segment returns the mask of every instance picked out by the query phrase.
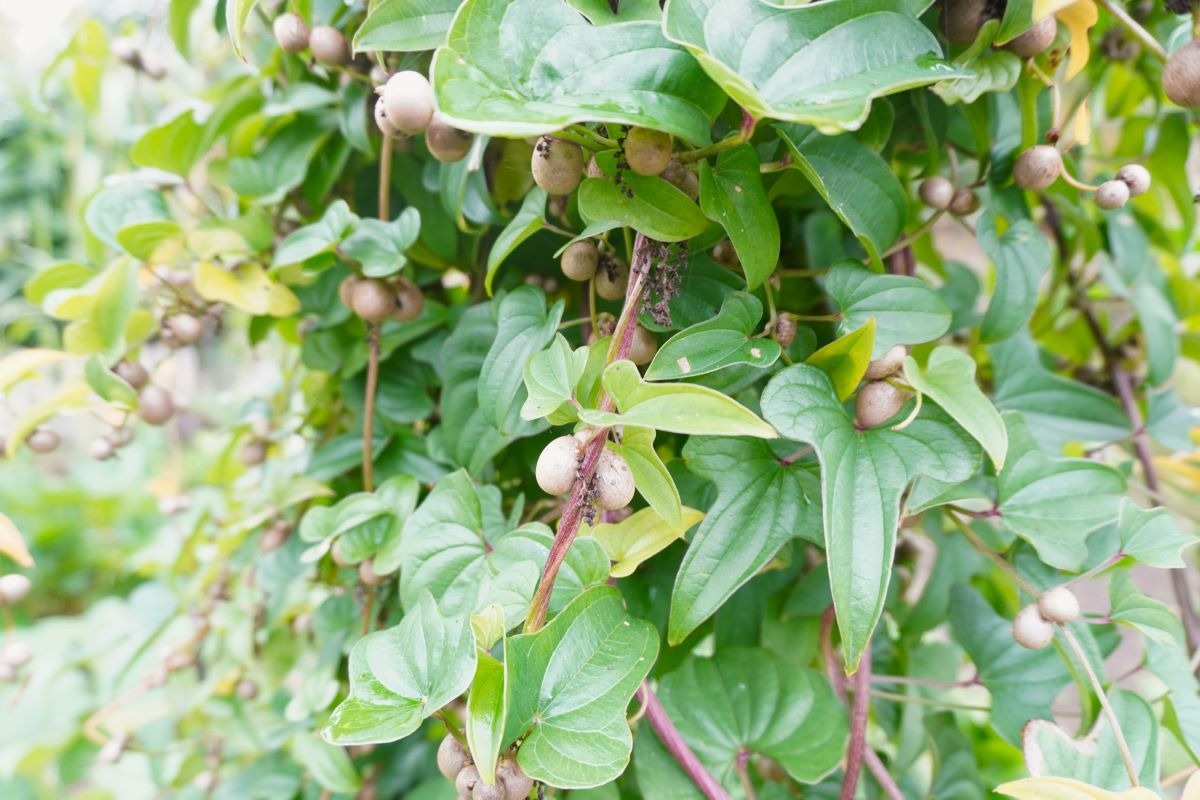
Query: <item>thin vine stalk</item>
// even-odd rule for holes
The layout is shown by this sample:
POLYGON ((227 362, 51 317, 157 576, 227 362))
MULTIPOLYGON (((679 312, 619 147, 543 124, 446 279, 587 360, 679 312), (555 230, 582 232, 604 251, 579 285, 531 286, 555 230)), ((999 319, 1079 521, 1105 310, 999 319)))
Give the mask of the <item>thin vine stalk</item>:
MULTIPOLYGON (((588 494, 600 457, 604 451, 607 438, 605 430, 597 431, 585 446, 577 477, 562 516, 535 594, 531 602, 524 629, 527 633, 537 631, 544 625, 548 614, 549 602, 559 570, 575 538, 589 503, 588 494)), ((627 357, 632 346, 634 327, 633 323, 639 310, 650 257, 649 240, 639 233, 635 242, 625 304, 615 330, 607 361, 611 363, 627 357)), ((609 412, 613 407, 612 398, 605 394, 600 403, 600 410, 609 412)))
POLYGON ((651 727, 668 752, 672 755, 708 800, 731 800, 730 795, 705 768, 688 744, 682 737, 659 700, 647 683, 643 683, 639 690, 640 699, 645 704, 645 716, 651 727))

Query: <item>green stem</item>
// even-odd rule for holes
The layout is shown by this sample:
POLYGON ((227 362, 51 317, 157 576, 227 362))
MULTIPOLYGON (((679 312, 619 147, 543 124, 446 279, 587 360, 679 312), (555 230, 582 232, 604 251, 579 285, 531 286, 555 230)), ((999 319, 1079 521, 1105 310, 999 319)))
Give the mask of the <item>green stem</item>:
POLYGON ((617 147, 617 142, 600 135, 585 126, 576 124, 563 129, 552 135, 556 138, 571 141, 593 151, 613 149, 617 147))
POLYGON ((1140 785, 1136 769, 1124 733, 1116 716, 1109 702, 1105 691, 1078 641, 1066 625, 1059 624, 1059 628, 1068 644, 1081 664, 1094 690, 1111 727, 1126 771, 1132 786, 1136 788, 1140 785))
POLYGON ((1016 571, 1012 565, 989 547, 959 516, 951 511, 945 513, 959 529, 971 545, 979 552, 989 559, 999 568, 1008 575, 1027 593, 1035 598, 1040 597, 1041 592, 1016 571))
POLYGON ((709 146, 685 152, 678 155, 677 160, 681 163, 690 163, 701 160, 739 146, 748 140, 743 131, 739 131, 739 133, 729 136, 709 146))
POLYGON ((944 208, 936 211, 911 233, 897 241, 881 254, 881 259, 889 256, 909 246, 929 232, 945 212, 944 208))

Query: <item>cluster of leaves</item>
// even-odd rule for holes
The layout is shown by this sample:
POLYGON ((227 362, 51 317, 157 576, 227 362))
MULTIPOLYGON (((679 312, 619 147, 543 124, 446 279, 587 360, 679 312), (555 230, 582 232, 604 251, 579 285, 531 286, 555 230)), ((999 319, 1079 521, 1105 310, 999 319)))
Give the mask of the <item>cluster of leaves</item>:
MULTIPOLYGON (((1183 169, 1196 121, 1162 95, 1162 50, 1186 47, 1192 23, 1164 9, 1048 0, 946 3, 882 0, 776 5, 754 0, 386 0, 364 3, 171 0, 167 29, 181 57, 170 67, 87 22, 53 63, 45 83, 93 110, 112 75, 163 77, 161 115, 140 127, 126 165, 83 203, 84 252, 57 234, 32 243, 55 257, 26 280, 23 297, 55 321, 41 343, 0 360, 0 387, 14 412, 4 431, 5 476, 55 459, 107 501, 90 521, 47 490, 1 493, 0 552, 25 557, 17 530, 127 524, 128 574, 89 589, 114 594, 71 617, 22 626, 38 668, 0 691, 18 722, 0 736, 16 776, 0 780, 3 796, 55 797, 86 787, 118 796, 489 798, 493 785, 570 798, 986 797, 1159 798, 1200 762, 1199 622, 1186 574, 1200 483, 1192 429, 1200 397, 1195 208, 1183 169), (438 124, 472 135, 455 158, 426 136, 397 137, 374 92, 400 71, 430 76, 438 124), (1061 152, 1063 179, 1031 189, 1013 170, 1018 154, 1047 141, 1061 152), (537 170, 554 147, 579 155, 566 194, 549 194, 537 170), (547 496, 539 453, 569 452, 563 496, 547 496), (113 492, 152 476, 161 515, 113 492), (597 261, 583 282, 558 263, 577 244, 597 261), (1091 197, 1103 178, 1135 197, 1115 211, 1091 197), (203 73, 198 40, 231 42, 221 64, 203 73), (637 492, 628 508, 603 501, 624 469, 637 492), (1053 34, 1034 55, 1014 52, 1037 22, 1053 34), (666 142, 668 164, 641 170, 645 141, 666 142), (1123 165, 1145 165, 1153 185, 1124 190, 1123 165), (446 771, 436 742, 449 734, 465 761, 446 771), (308 39, 286 39, 271 23, 286 11, 308 39), (365 314, 356 291, 383 292, 384 311, 365 314), (1053 605, 1066 585, 1081 596, 1085 612, 1053 605), (103 465, 75 465, 80 435, 103 465), (403 291, 421 302, 391 314, 403 291)), ((32 603, 74 575, 71 556, 35 532, 32 603)))

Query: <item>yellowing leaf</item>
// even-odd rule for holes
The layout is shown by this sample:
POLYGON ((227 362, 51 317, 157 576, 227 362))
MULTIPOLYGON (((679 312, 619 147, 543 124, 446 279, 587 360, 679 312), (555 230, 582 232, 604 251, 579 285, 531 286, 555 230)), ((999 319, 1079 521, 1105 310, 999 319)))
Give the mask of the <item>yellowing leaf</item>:
POLYGON ((34 561, 19 531, 9 517, 0 512, 0 553, 8 556, 23 567, 30 568, 34 566, 34 561))
POLYGON ((1200 800, 1200 772, 1194 772, 1184 786, 1180 800, 1200 800))
POLYGON ((1039 777, 1009 782, 997 787, 995 792, 1021 800, 1162 800, 1154 792, 1142 787, 1116 792, 1103 789, 1069 778, 1047 777, 1039 777))
POLYGON ((1093 0, 1035 0, 1034 21, 1047 17, 1052 13, 1056 14, 1058 20, 1068 28, 1071 35, 1067 68, 1065 76, 1068 80, 1077 75, 1087 64, 1090 54, 1090 45, 1087 31, 1098 22, 1098 12, 1093 0))
POLYGON ((18 417, 8 436, 7 451, 10 459, 14 456, 20 445, 35 428, 62 411, 78 410, 91 404, 92 389, 81 380, 78 382, 67 386, 58 392, 30 408, 18 417))
POLYGON ((288 287, 271 279, 261 265, 254 263, 243 264, 231 270, 226 269, 210 261, 201 261, 196 265, 195 286, 200 295, 209 301, 222 302, 255 315, 287 316, 300 309, 299 301, 288 287))
POLYGON ((703 512, 683 506, 680 524, 671 524, 651 508, 643 509, 618 523, 604 523, 590 529, 589 533, 601 543, 613 564, 610 573, 612 577, 619 578, 631 575, 639 565, 664 549, 677 539, 682 538, 686 531, 705 517, 703 512))
POLYGON ((1086 100, 1081 103, 1079 108, 1074 117, 1073 124, 1073 138, 1076 144, 1083 146, 1089 144, 1091 136, 1091 115, 1089 107, 1086 100))
POLYGON ((0 392, 6 391, 14 385, 31 376, 45 366, 73 358, 70 354, 56 350, 31 348, 18 350, 0 360, 0 392))
POLYGON ((876 322, 872 316, 859 328, 826 345, 810 355, 804 363, 818 367, 830 377, 839 399, 843 401, 853 394, 868 367, 874 348, 876 322))

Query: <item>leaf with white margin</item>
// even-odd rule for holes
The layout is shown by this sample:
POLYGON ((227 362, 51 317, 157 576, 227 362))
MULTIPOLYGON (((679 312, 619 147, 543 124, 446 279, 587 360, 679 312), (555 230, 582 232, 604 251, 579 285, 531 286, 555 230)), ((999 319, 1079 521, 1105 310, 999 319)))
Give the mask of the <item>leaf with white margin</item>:
POLYGON ((483 134, 518 136, 550 134, 574 123, 597 122, 644 126, 668 132, 696 145, 710 141, 710 123, 726 102, 723 94, 685 50, 664 39, 659 23, 643 19, 595 26, 562 0, 467 0, 457 12, 444 45, 436 51, 431 69, 439 111, 457 128, 483 134))
MULTIPOLYGON (((1022 749, 1028 769, 1033 776, 1070 778, 1112 789, 1129 788, 1129 779, 1124 767, 1119 748, 1107 715, 1101 715, 1089 733, 1083 739, 1075 739, 1053 722, 1046 720, 1033 720, 1022 730, 1022 749)), ((1158 781, 1158 756, 1159 725, 1154 712, 1144 699, 1131 692, 1122 690, 1109 693, 1109 700, 1130 748, 1132 759, 1142 785, 1156 788, 1158 781)))
POLYGON ((670 0, 664 11, 663 30, 668 38, 687 47, 705 70, 743 109, 756 118, 769 118, 812 124, 828 133, 858 128, 868 117, 872 99, 965 74, 941 58, 941 48, 933 34, 917 20, 906 0, 840 0, 789 7, 755 0, 670 0))

